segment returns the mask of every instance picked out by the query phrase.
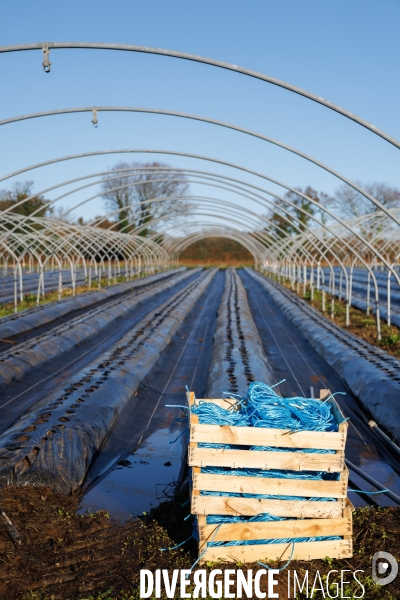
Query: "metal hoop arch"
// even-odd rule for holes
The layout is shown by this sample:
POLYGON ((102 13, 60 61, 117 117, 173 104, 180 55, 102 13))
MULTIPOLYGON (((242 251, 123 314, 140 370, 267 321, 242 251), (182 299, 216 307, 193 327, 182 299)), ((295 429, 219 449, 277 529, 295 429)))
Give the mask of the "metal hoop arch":
POLYGON ((241 74, 256 79, 263 81, 304 97, 333 111, 367 129, 383 139, 400 150, 400 141, 381 130, 367 121, 339 106, 323 98, 305 90, 299 87, 256 71, 230 63, 200 56, 166 49, 138 46, 133 45, 87 42, 41 42, 43 43, 26 44, 0 47, 0 53, 7 53, 23 51, 42 50, 45 44, 48 50, 55 49, 88 49, 122 51, 151 54, 170 57, 204 64, 241 74))

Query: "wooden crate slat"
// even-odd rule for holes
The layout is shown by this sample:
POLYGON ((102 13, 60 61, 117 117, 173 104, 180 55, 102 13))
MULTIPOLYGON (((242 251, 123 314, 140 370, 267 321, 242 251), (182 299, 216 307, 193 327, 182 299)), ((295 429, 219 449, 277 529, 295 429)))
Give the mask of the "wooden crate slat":
POLYGON ((247 427, 195 424, 192 423, 190 429, 190 441, 195 442, 234 444, 250 446, 254 445, 261 446, 269 446, 291 448, 299 448, 333 450, 344 450, 346 440, 346 436, 342 433, 331 432, 299 431, 291 434, 289 430, 252 427, 247 427))
POLYGON ((207 466, 241 468, 272 469, 279 469, 299 471, 309 470, 314 471, 341 472, 344 468, 344 452, 338 452, 335 454, 320 454, 297 452, 286 452, 258 451, 205 448, 196 447, 192 441, 189 448, 188 456, 189 466, 198 466, 203 467, 207 466))
MULTIPOLYGON (((200 562, 201 565, 208 561, 217 562, 237 562, 250 563, 260 560, 267 563, 272 560, 280 560, 285 561, 289 559, 292 549, 292 544, 276 544, 218 547, 208 547, 200 562)), ((345 540, 295 543, 292 560, 307 560, 322 559, 328 556, 331 558, 350 558, 352 555, 352 540, 345 540)))
POLYGON ((193 489, 198 490, 220 492, 275 495, 298 496, 302 497, 341 498, 346 498, 347 494, 347 477, 343 477, 342 481, 329 481, 275 478, 267 478, 244 476, 197 473, 193 473, 193 489))
POLYGON ((329 519, 300 519, 276 522, 265 522, 233 523, 223 524, 219 526, 215 524, 206 524, 199 527, 201 544, 208 541, 224 541, 247 540, 273 539, 288 538, 317 537, 323 536, 326 537, 351 535, 352 531, 352 525, 351 518, 331 518, 329 519))
POLYGON ((260 513, 269 513, 279 517, 316 518, 323 518, 342 517, 345 504, 345 500, 339 500, 335 502, 313 501, 273 500, 250 498, 203 496, 197 495, 192 497, 192 503, 191 510, 192 514, 205 515, 217 515, 254 516, 260 513))

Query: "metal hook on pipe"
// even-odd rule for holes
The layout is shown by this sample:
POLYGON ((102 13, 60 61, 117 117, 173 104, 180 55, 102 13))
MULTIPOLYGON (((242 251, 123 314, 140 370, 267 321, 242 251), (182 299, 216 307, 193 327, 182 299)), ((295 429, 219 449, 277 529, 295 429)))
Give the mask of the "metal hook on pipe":
POLYGON ((43 43, 42 45, 43 59, 42 65, 45 72, 45 73, 49 73, 51 69, 51 64, 52 64, 49 59, 50 52, 49 43, 43 43))
POLYGON ((93 108, 92 110, 93 118, 91 122, 92 122, 94 128, 96 128, 98 127, 98 123, 97 112, 98 112, 96 108, 93 108))

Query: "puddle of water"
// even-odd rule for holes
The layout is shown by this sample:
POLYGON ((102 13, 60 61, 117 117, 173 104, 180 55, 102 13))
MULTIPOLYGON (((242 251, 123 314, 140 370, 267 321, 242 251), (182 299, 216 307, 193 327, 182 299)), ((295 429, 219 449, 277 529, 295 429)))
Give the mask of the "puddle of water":
POLYGON ((167 494, 173 490, 170 484, 177 480, 181 466, 182 454, 182 444, 180 440, 173 444, 168 443, 176 438, 177 433, 167 428, 158 430, 143 441, 138 450, 131 454, 84 496, 80 512, 106 510, 114 517, 121 519, 126 519, 132 516, 140 515, 167 498, 167 494))

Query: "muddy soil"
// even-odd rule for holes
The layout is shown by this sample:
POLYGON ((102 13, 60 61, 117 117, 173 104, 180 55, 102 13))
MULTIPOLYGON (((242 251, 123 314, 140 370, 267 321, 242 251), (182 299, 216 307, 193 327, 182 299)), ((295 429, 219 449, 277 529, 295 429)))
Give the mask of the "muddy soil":
POLYGON ((79 501, 77 497, 68 497, 55 494, 46 488, 10 487, 3 490, 2 507, 17 528, 22 538, 22 545, 14 545, 1 522, 0 527, 0 599, 9 600, 16 598, 59 599, 64 600, 86 598, 113 587, 112 598, 129 597, 128 592, 137 587, 140 568, 156 569, 161 562, 165 568, 179 568, 191 560, 182 553, 161 553, 159 548, 171 546, 172 542, 165 531, 157 523, 136 519, 123 524, 115 521, 105 512, 82 515, 76 513, 79 501))
MULTIPOLYGON (((76 513, 80 498, 58 495, 45 488, 11 487, 3 489, 2 506, 17 528, 22 538, 22 545, 15 545, 10 539, 2 523, 0 523, 0 600, 24 599, 51 600, 79 600, 84 599, 133 600, 139 597, 139 569, 175 569, 190 568, 196 557, 196 544, 191 540, 184 549, 162 552, 160 548, 168 548, 189 536, 191 531, 190 519, 183 521, 189 506, 182 506, 188 497, 182 493, 177 500, 163 503, 149 514, 123 523, 117 521, 104 512, 82 515, 76 513)), ((333 569, 364 570, 359 576, 366 589, 364 598, 393 600, 400 597, 400 578, 385 587, 376 586, 371 580, 371 557, 377 550, 385 550, 400 560, 400 508, 358 509, 354 514, 354 558, 350 560, 329 560, 291 563, 289 568, 300 573, 308 569, 310 581, 318 569, 322 577, 333 569)), ((278 576, 280 598, 287 598, 287 570, 278 576)), ((346 592, 348 597, 360 596, 360 588, 356 586, 346 592)), ((259 565, 239 565, 243 569, 250 568, 257 569, 259 565)), ((207 570, 218 568, 216 564, 207 564, 207 570)), ((324 597, 317 592, 314 596, 315 600, 324 597)))

